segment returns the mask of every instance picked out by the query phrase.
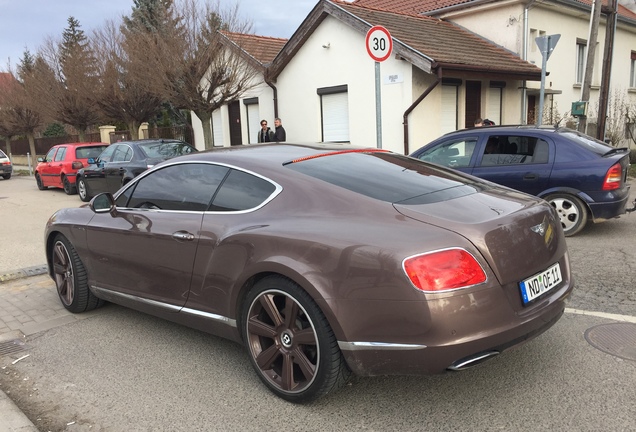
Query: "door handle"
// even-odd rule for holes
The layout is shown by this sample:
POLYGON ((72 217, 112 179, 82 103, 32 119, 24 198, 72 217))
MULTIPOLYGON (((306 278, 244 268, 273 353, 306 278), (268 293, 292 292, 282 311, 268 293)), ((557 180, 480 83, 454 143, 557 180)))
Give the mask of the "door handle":
POLYGON ((191 241, 195 239, 194 235, 188 232, 182 231, 177 232, 173 233, 172 237, 177 240, 186 241, 191 241))
POLYGON ((536 180, 538 179, 538 175, 536 174, 527 174, 522 178, 525 180, 536 180))

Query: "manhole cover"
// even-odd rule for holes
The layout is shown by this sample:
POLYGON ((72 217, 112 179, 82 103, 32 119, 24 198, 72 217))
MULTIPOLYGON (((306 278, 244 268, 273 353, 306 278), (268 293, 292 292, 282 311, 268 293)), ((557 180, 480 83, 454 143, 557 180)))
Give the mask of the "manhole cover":
POLYGON ((636 324, 626 323, 612 323, 610 324, 602 324, 588 329, 585 333, 585 338, 591 345, 600 350, 623 359, 636 361, 636 324))
POLYGON ((16 339, 17 340, 12 340, 0 343, 0 356, 3 356, 16 353, 28 349, 28 347, 23 341, 16 339))

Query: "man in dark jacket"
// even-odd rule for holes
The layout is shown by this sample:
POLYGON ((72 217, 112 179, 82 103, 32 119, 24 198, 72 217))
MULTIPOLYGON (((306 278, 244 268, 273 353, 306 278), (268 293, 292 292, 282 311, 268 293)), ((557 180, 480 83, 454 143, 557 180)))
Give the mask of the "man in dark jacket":
POLYGON ((266 120, 261 120, 260 125, 261 123, 261 129, 259 132, 258 137, 258 141, 259 143, 266 142, 271 142, 275 141, 274 138, 274 133, 268 126, 268 124, 266 120))
POLYGON ((280 118, 276 118, 275 121, 275 126, 274 141, 279 142, 285 142, 286 140, 286 132, 283 126, 280 118))

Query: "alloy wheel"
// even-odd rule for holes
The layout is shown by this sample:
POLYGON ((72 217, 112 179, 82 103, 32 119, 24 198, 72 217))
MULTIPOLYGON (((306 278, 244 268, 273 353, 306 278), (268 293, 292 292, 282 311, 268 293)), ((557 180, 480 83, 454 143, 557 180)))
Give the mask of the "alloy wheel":
POLYGON ((75 294, 75 281, 72 262, 68 250, 62 241, 57 241, 54 246, 52 256, 54 276, 55 281, 59 297, 65 306, 70 306, 73 302, 75 294))

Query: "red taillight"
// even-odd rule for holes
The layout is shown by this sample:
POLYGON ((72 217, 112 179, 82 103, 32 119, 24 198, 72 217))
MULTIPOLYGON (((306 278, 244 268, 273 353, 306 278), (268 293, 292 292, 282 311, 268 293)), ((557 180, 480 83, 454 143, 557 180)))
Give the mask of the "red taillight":
POLYGON ((11 165, 11 162, 3 162, 0 164, 5 165, 11 165))
POLYGON ((617 163, 610 168, 607 173, 605 177, 603 185, 602 190, 614 190, 619 188, 621 184, 622 176, 622 169, 620 163, 617 163))
POLYGON ((77 170, 81 169, 84 166, 82 162, 80 161, 74 161, 72 164, 72 169, 77 170))
POLYGON ((486 282, 486 276, 482 268, 473 256, 463 249, 449 249, 408 258, 404 262, 404 270, 414 286, 419 289, 426 292, 435 292, 460 288, 486 282))

